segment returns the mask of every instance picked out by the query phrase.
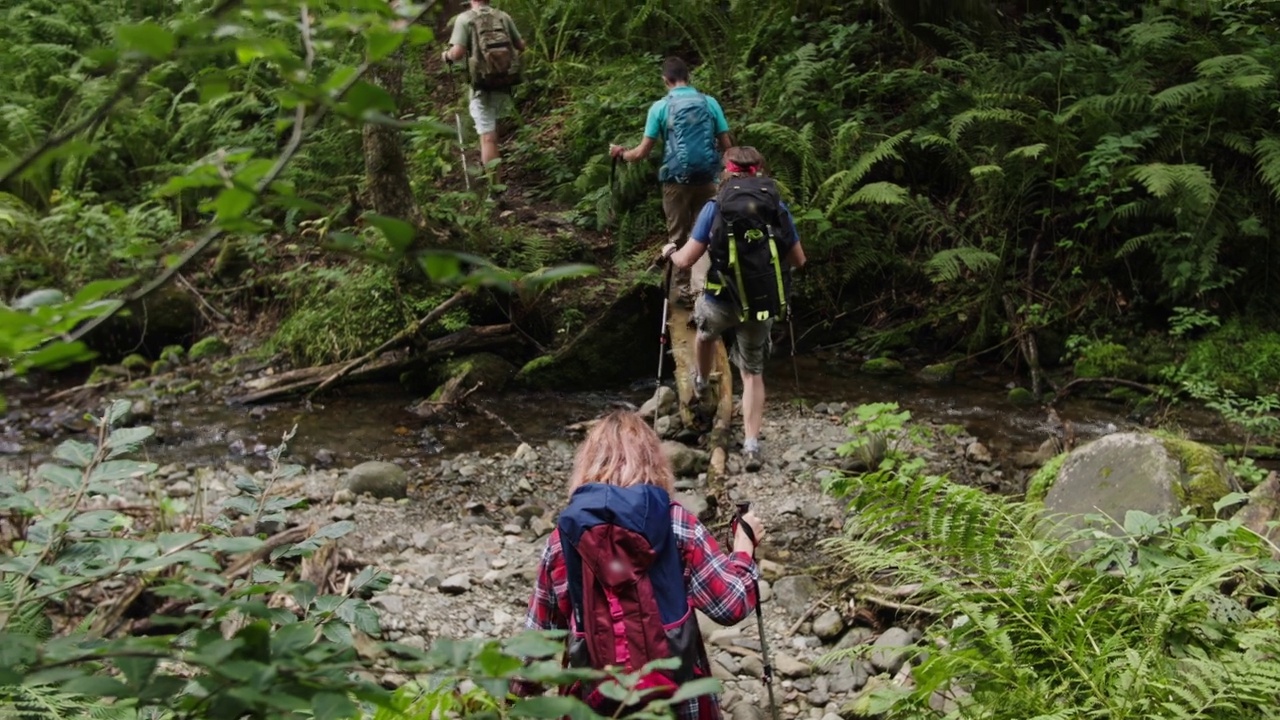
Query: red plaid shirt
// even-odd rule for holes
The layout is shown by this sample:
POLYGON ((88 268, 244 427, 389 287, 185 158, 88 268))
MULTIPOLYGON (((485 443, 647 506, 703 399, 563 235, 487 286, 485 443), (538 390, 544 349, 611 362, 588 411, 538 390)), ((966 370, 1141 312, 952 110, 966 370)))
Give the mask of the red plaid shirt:
MULTIPOLYGON (((714 538, 694 515, 677 503, 671 504, 671 521, 682 561, 686 591, 690 605, 721 625, 733 625, 745 619, 757 605, 756 586, 758 567, 750 555, 739 552, 725 555, 714 538)), ((549 538, 541 559, 525 623, 526 628, 538 630, 568 630, 571 611, 566 564, 557 530, 549 538)), ((701 713, 698 699, 684 702, 674 708, 676 717, 682 720, 718 720, 721 716, 718 699, 713 696, 703 701, 701 713)), ((536 688, 518 683, 513 689, 519 694, 527 694, 536 688)))

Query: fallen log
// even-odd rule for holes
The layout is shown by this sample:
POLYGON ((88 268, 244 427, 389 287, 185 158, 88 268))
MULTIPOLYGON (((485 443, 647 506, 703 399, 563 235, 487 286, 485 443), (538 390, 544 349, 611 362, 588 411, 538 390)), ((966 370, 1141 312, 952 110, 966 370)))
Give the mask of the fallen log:
POLYGON ((495 348, 519 340, 512 325, 506 324, 470 327, 431 341, 424 350, 412 355, 397 355, 370 361, 339 376, 342 369, 353 366, 350 361, 288 371, 247 381, 244 386, 250 392, 231 401, 248 405, 320 388, 328 380, 331 384, 356 382, 399 373, 413 364, 430 360, 452 353, 471 352, 495 348))
MULTIPOLYGON (((725 490, 727 446, 732 436, 731 427, 734 406, 732 393, 733 379, 724 343, 716 342, 709 387, 714 389, 716 401, 707 448, 711 458, 708 473, 708 495, 720 496, 725 507, 733 506, 725 490)), ((678 288, 672 286, 669 327, 671 353, 675 361, 675 375, 681 418, 687 428, 697 427, 702 423, 690 404, 693 394, 691 371, 695 361, 694 348, 696 332, 691 323, 691 312, 677 304, 678 288)))

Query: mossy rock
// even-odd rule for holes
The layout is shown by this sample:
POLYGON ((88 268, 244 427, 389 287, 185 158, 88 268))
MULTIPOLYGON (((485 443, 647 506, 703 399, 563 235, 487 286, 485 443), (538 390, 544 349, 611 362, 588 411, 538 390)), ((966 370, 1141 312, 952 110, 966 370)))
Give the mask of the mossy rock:
POLYGON ((1221 498, 1231 492, 1241 489, 1227 465, 1224 457, 1214 448, 1158 430, 1154 435, 1161 439, 1167 451, 1178 459, 1184 474, 1184 481, 1176 487, 1183 506, 1192 508, 1204 518, 1214 515, 1213 505, 1221 498))
POLYGON ((899 374, 903 372, 905 368, 901 362, 892 358, 885 357, 869 359, 861 365, 861 370, 864 374, 877 375, 890 375, 899 374))
POLYGON ((1018 407, 1029 407, 1037 404, 1037 398, 1030 390, 1020 387, 1014 387, 1008 393, 1007 398, 1010 403, 1018 407))
POLYGON ((1074 372, 1077 378, 1116 378, 1130 380, 1139 380, 1143 375, 1143 366, 1132 358, 1127 347, 1116 343, 1098 343, 1087 347, 1074 365, 1074 372))
POLYGON ((190 347, 187 356, 191 362, 195 362, 205 359, 220 356, 226 354, 230 349, 228 344, 217 336, 208 336, 198 341, 190 347))
POLYGON ((944 362, 942 363, 937 363, 926 366, 919 371, 916 376, 919 381, 933 385, 949 385, 954 383, 956 374, 956 363, 944 362))
POLYGON ((159 356, 159 360, 174 366, 180 365, 186 356, 186 349, 180 345, 169 345, 162 350, 159 356))
POLYGON ((1207 446, 1163 433, 1126 432, 1107 435, 1075 449, 1064 458, 1056 457, 1032 477, 1027 490, 1028 500, 1043 499, 1047 513, 1061 516, 1064 528, 1094 527, 1105 532, 1118 533, 1128 511, 1140 511, 1159 517, 1175 517, 1185 508, 1202 517, 1212 517, 1215 513, 1213 506, 1222 496, 1239 489, 1221 454, 1207 446), (1090 516, 1101 516, 1108 519, 1092 522, 1090 516))
MULTIPOLYGON (((463 385, 469 388, 477 383, 483 383, 482 392, 501 392, 516 373, 516 367, 501 357, 492 353, 478 353, 448 360, 432 368, 431 374, 436 382, 441 386, 452 378, 461 376, 463 385)), ((433 399, 437 399, 433 393, 433 399)))
POLYGON ((1043 502, 1047 494, 1057 480, 1059 471, 1069 453, 1063 452, 1051 458, 1028 479, 1025 494, 1025 499, 1030 502, 1043 502))
POLYGON ((127 370, 121 366, 115 365, 99 365, 94 368, 86 382, 87 385, 92 385, 127 376, 128 374, 127 370))
POLYGON ((126 356, 120 363, 123 368, 131 372, 139 370, 145 371, 149 370, 151 363, 147 358, 140 354, 136 353, 126 356))
POLYGON ((637 282, 617 297, 610 305, 594 315, 594 320, 565 345, 553 353, 531 360, 516 375, 516 382, 526 387, 541 389, 592 389, 614 386, 654 372, 657 355, 662 293, 653 286, 637 282))
POLYGON ((171 346, 184 347, 192 341, 199 318, 199 310, 193 296, 179 288, 165 287, 138 301, 128 303, 124 311, 114 316, 89 333, 85 340, 89 347, 107 357, 115 359, 138 350, 151 357, 161 357, 164 349, 171 346))

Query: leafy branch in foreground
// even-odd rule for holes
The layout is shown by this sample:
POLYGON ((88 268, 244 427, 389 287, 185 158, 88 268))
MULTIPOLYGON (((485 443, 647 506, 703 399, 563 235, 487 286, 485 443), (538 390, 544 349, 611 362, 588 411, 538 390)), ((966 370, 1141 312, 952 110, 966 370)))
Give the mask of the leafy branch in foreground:
POLYGON ((944 714, 929 705, 938 690, 958 699, 956 717, 1019 720, 1027 718, 1262 718, 1280 695, 1280 668, 1270 661, 1280 650, 1280 609, 1273 590, 1280 586, 1280 566, 1266 541, 1237 522, 1182 516, 1166 521, 1132 510, 1114 535, 1097 529, 1069 533, 1044 516, 1042 505, 1007 500, 933 476, 876 472, 837 486, 850 501, 847 533, 824 544, 847 572, 866 583, 917 586, 913 601, 922 603, 939 619, 926 633, 934 645, 913 672, 914 688, 886 687, 872 692, 866 703, 893 718, 940 718, 944 714))

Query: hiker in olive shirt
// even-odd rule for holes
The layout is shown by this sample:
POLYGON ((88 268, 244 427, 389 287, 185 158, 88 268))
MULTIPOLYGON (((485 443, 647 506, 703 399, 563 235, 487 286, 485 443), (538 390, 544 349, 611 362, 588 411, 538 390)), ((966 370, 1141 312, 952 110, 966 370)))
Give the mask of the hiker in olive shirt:
MULTIPOLYGON (((664 157, 658 180, 663 184, 663 206, 668 232, 668 242, 681 246, 688 240, 699 211, 716 193, 716 179, 722 167, 720 152, 732 146, 728 122, 720 105, 715 98, 700 92, 690 85, 689 68, 681 58, 671 57, 664 62, 662 72, 668 95, 652 104, 649 110, 642 143, 630 150, 618 145, 610 145, 611 157, 634 163, 647 157, 658 140, 664 141, 664 157)), ((705 282, 710 259, 704 257, 690 269, 680 269, 677 278, 682 304, 690 307, 705 282)))
MULTIPOLYGON (((526 45, 510 16, 500 10, 491 7, 489 0, 468 0, 470 9, 462 13, 455 19, 450 41, 451 47, 442 54, 443 61, 450 63, 470 58, 470 73, 472 86, 469 110, 480 138, 482 164, 487 168, 500 157, 498 144, 497 125, 498 119, 512 110, 512 101, 509 86, 496 89, 476 88, 476 71, 473 55, 473 28, 482 14, 492 13, 500 23, 515 50, 521 52, 526 49, 526 45)), ((509 53, 513 58, 512 77, 504 81, 510 84, 519 82, 519 53, 509 53)))

